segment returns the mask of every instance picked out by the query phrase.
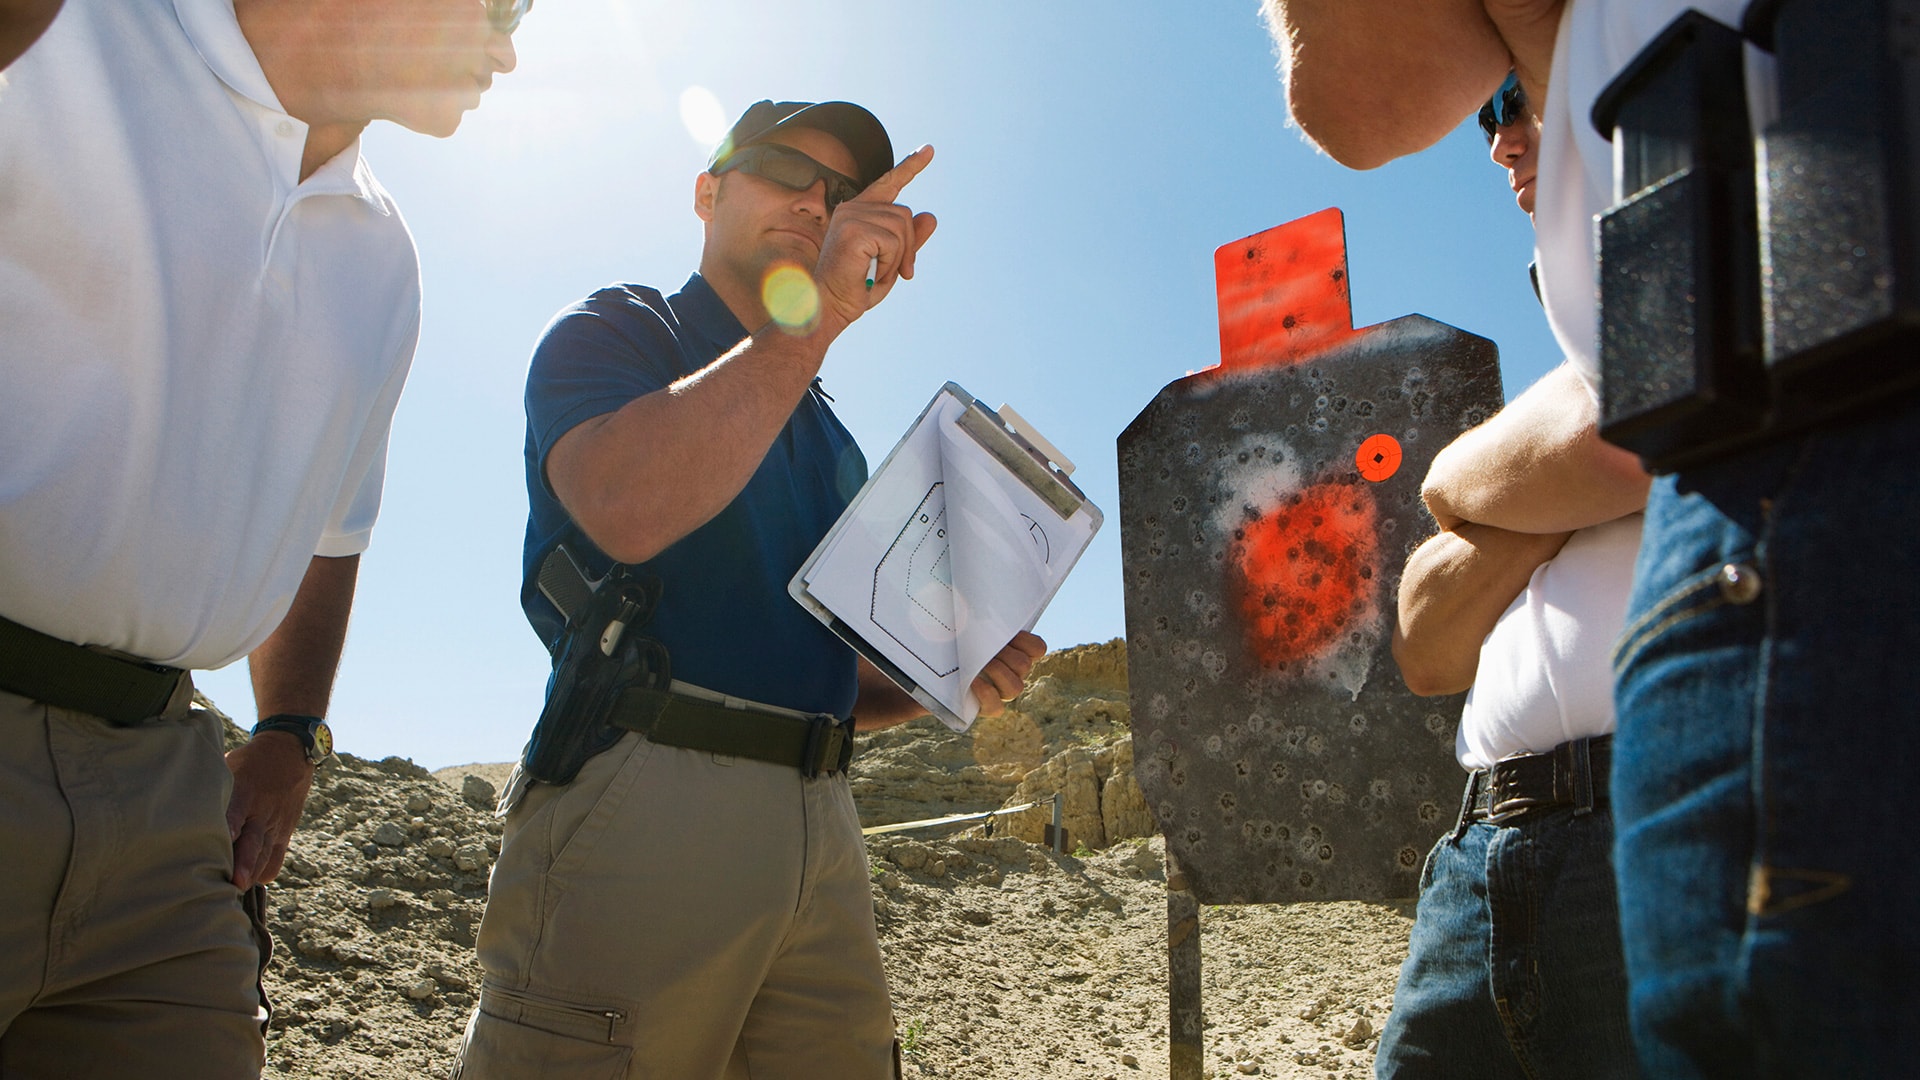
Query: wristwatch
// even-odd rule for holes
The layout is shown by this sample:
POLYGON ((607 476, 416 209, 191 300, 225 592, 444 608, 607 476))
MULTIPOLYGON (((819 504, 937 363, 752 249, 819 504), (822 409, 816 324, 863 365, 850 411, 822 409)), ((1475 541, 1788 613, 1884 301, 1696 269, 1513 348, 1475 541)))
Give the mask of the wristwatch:
POLYGON ((252 735, 257 736, 264 731, 280 731, 295 735, 303 744, 307 761, 316 766, 332 758, 334 753, 332 732, 323 719, 313 716, 290 714, 274 714, 259 721, 252 729, 252 735))

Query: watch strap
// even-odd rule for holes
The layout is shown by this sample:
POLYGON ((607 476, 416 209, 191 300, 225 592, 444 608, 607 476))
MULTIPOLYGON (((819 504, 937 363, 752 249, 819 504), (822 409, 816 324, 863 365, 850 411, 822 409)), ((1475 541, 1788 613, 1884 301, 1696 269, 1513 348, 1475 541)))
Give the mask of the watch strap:
POLYGON ((331 755, 331 747, 326 754, 318 751, 315 731, 325 723, 319 716, 281 713, 262 718, 253 726, 251 734, 256 737, 264 731, 279 731, 291 734, 300 739, 309 762, 317 765, 331 755))

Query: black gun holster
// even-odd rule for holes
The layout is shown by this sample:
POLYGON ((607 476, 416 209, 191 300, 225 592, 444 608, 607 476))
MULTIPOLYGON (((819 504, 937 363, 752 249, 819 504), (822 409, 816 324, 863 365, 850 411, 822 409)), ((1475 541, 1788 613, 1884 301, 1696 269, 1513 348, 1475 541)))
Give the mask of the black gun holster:
POLYGON ((1755 0, 1738 31, 1691 10, 1677 19, 1627 66, 1595 101, 1592 122, 1615 146, 1614 206, 1599 219, 1601 434, 1663 473, 1806 428, 1920 385, 1920 66, 1913 44, 1920 0, 1755 0), (1749 122, 1744 53, 1749 44, 1774 54, 1779 117, 1755 137, 1749 122))
POLYGON ((612 746, 625 732, 608 721, 622 691, 633 687, 666 690, 671 680, 670 658, 664 645, 640 633, 656 608, 662 589, 659 579, 635 573, 632 567, 617 563, 599 582, 588 581, 563 545, 548 556, 538 576, 540 590, 568 619, 554 653, 554 669, 545 705, 522 757, 522 768, 529 778, 554 785, 570 783, 586 760, 612 746))

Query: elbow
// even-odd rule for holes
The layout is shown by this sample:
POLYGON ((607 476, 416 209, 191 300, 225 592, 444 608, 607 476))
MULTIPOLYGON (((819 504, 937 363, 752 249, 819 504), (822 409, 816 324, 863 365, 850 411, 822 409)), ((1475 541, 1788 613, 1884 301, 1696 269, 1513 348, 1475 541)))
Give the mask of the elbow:
POLYGON ((616 562, 629 565, 639 565, 657 557, 669 544, 661 543, 637 530, 597 532, 583 524, 582 529, 597 547, 616 562))
POLYGON ((1294 121, 1312 145, 1340 165, 1358 171, 1372 170, 1388 163, 1400 155, 1383 143, 1366 116, 1349 115, 1348 102, 1342 95, 1319 95, 1299 90, 1297 81, 1289 87, 1288 104, 1294 121))
POLYGON ((1411 693, 1421 698, 1441 696, 1462 692, 1471 686, 1471 674, 1463 680, 1459 672, 1433 658, 1424 656, 1410 644, 1397 627, 1391 641, 1391 652, 1405 684, 1411 693))
POLYGON ((673 542, 661 537, 636 515, 619 513, 616 508, 610 506, 568 510, 574 522, 594 545, 615 561, 623 564, 636 565, 654 559, 673 542))
POLYGON ((1444 696, 1465 691, 1471 684, 1444 677, 1443 673, 1422 668, 1417 665, 1403 665, 1399 668, 1409 691, 1417 697, 1426 698, 1444 696))

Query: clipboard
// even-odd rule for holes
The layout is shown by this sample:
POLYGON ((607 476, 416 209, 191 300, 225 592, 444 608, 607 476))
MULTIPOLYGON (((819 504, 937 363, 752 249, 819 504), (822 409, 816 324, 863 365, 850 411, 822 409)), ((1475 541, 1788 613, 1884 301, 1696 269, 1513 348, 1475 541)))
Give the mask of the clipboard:
POLYGON ((950 381, 940 389, 791 579, 789 595, 949 727, 964 732, 979 713, 969 689, 973 679, 1019 630, 1031 630, 1104 521, 1103 514, 1070 479, 1072 463, 1010 408, 991 409, 950 381))

